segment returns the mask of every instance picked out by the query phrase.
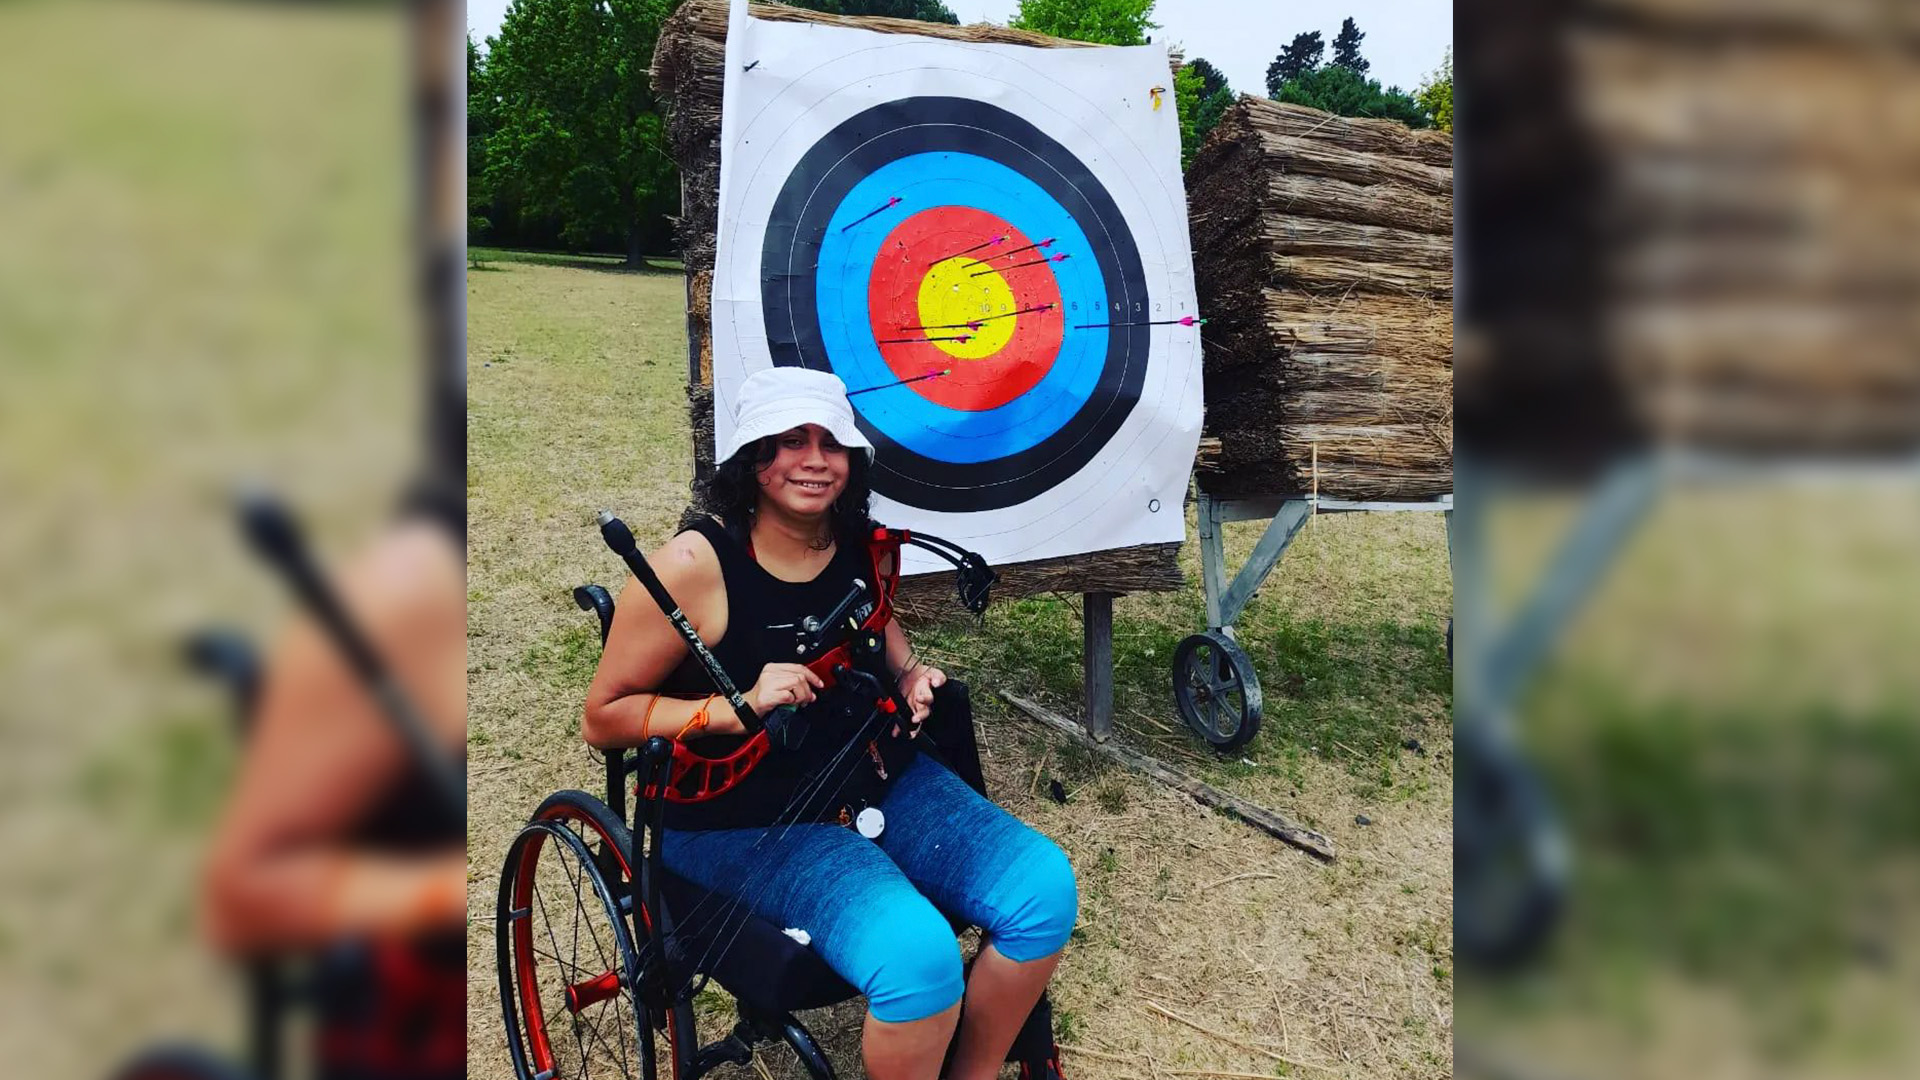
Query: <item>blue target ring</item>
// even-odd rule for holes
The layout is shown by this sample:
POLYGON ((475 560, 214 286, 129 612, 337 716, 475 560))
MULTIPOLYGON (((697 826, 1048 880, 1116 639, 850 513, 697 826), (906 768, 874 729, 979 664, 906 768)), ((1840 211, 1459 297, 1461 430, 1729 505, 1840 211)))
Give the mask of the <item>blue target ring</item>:
MULTIPOLYGON (((1056 237, 1054 251, 1074 253, 1079 257, 1013 273, 1053 273, 1070 323, 1104 309, 1107 292, 1085 234, 1064 208, 1035 183, 1001 164, 972 154, 917 154, 896 160, 869 174, 848 192, 828 222, 819 259, 817 297, 819 325, 829 364, 850 388, 880 386, 898 379, 879 352, 872 336, 867 278, 891 229, 910 213, 932 206, 959 205, 991 212, 1031 237, 1056 237), (877 216, 871 211, 896 195, 902 201, 877 216)), ((946 408, 913 395, 880 395, 861 410, 866 421, 902 446, 933 459, 967 463, 991 462, 1035 447, 1067 425, 1096 389, 1108 342, 1107 329, 1069 333, 1045 378, 1025 395, 995 409, 972 411, 946 408)))
POLYGON ((857 423, 877 449, 874 491, 907 505, 952 512, 993 510, 1030 501, 1082 470, 1106 447, 1138 403, 1149 361, 1149 329, 1145 324, 1079 329, 1089 323, 1120 323, 1122 314, 1152 309, 1137 244, 1116 203, 1083 162, 1029 122, 986 102, 950 97, 914 97, 875 106, 842 122, 801 155, 774 202, 762 246, 762 310, 773 363, 835 372, 854 390, 894 383, 899 377, 886 363, 873 340, 866 286, 882 241, 907 215, 933 207, 961 206, 997 216, 1033 238, 1052 236, 1073 258, 1032 269, 1055 274, 1068 327, 1044 377, 1019 397, 974 413, 941 406, 902 386, 853 397, 857 423))

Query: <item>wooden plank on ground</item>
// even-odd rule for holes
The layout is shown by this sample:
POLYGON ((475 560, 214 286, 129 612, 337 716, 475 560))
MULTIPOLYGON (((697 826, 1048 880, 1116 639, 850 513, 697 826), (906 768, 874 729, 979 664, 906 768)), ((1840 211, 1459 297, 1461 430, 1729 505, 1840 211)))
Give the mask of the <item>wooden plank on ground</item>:
POLYGON ((1186 794, 1205 805, 1226 811, 1253 826, 1324 861, 1331 861, 1336 857, 1333 843, 1328 837, 1290 821, 1275 812, 1199 780, 1151 758, 1110 742, 1102 743, 1087 735, 1080 726, 1040 705, 1003 690, 1001 696, 1025 715, 1094 752, 1111 758, 1186 794))

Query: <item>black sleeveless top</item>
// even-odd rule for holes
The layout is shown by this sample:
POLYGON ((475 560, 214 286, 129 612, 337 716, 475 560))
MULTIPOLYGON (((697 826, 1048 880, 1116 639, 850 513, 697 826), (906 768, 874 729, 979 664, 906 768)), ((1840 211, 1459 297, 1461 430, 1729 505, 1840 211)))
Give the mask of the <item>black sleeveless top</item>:
MULTIPOLYGON (((885 778, 863 749, 867 739, 884 732, 877 721, 860 741, 862 746, 846 750, 858 727, 832 719, 825 695, 806 710, 809 732, 796 750, 773 749, 732 791, 700 803, 667 803, 663 824, 676 829, 718 829, 831 819, 843 808, 853 814, 880 799, 889 780, 912 759, 899 746, 889 745, 885 778), (805 786, 814 791, 796 805, 794 798, 805 786)), ((728 607, 726 631, 709 649, 738 690, 746 694, 768 663, 808 663, 846 641, 844 629, 829 634, 814 651, 795 655, 795 628, 806 617, 824 618, 849 592, 856 577, 874 590, 873 569, 864 537, 840 537, 830 563, 811 582, 787 582, 774 577, 748 555, 742 539, 717 522, 703 517, 692 528, 710 542, 720 562, 728 607)), ((719 692, 690 651, 662 684, 660 693, 690 698, 719 692)), ((747 736, 697 736, 686 745, 703 756, 722 757, 740 747, 747 736)), ((853 611, 863 621, 871 611, 868 600, 853 611)), ((729 710, 724 700, 712 703, 711 710, 729 710)))

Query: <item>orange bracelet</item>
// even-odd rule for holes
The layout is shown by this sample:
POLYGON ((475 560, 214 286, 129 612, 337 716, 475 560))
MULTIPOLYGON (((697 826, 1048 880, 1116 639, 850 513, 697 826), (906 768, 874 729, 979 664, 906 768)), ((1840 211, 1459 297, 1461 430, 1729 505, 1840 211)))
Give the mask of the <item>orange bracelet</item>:
POLYGON ((403 924, 407 933, 419 933, 456 922, 455 910, 465 911, 466 885, 462 874, 434 872, 420 887, 408 908, 403 924))
POLYGON ((649 731, 651 715, 655 707, 664 695, 656 693, 652 697, 643 715, 641 737, 643 741, 649 737, 649 731))
POLYGON ((713 701, 718 699, 718 695, 709 695, 682 728, 674 737, 676 741, 684 741, 690 732, 704 731, 709 722, 708 708, 713 701))

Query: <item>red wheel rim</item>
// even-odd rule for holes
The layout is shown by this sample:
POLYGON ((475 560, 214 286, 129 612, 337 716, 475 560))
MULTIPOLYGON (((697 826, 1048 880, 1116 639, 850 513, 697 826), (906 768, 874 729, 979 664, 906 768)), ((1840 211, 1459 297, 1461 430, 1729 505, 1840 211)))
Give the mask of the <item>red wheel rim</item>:
MULTIPOLYGON (((515 912, 526 913, 512 921, 511 942, 514 964, 514 982, 520 1002, 521 1026, 534 1075, 559 1073, 559 1057, 548 1029, 548 1003, 542 999, 539 973, 543 954, 533 926, 533 912, 544 909, 544 899, 536 886, 541 854, 557 837, 537 834, 519 847, 510 902, 515 912)), ((616 898, 632 877, 626 852, 606 834, 593 816, 581 808, 562 803, 548 808, 535 820, 570 828, 590 848, 596 843, 612 853, 623 879, 606 883, 616 898)), ((605 971, 575 971, 573 979, 562 983, 561 1006, 573 1005, 577 1039, 579 1035, 577 1016, 598 1003, 623 997, 617 956, 605 971)), ((664 1028, 668 1065, 661 1075, 680 1077, 680 1059, 674 1044, 675 1026, 669 1022, 664 1028)), ((621 1038, 638 1037, 637 1003, 630 1003, 634 1011, 626 1016, 631 1031, 622 1033, 621 1038)), ((556 956, 561 949, 555 940, 554 971, 570 964, 556 956)), ((650 934, 651 921, 642 907, 640 922, 650 934)), ((583 1042, 582 1057, 591 1056, 583 1042)), ((628 1067, 630 1075, 640 1075, 639 1070, 628 1067)), ((611 1058, 612 1050, 600 1042, 611 1058)))

